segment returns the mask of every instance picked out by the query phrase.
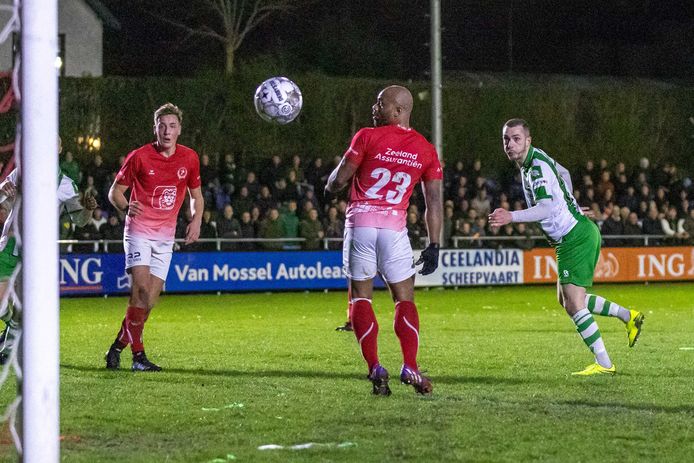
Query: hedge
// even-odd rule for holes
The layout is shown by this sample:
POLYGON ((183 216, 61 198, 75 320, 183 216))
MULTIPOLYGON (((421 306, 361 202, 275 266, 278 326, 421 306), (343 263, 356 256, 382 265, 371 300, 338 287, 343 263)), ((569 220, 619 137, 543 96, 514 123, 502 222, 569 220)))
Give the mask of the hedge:
MULTIPOLYGON (((275 154, 287 157, 298 153, 307 160, 317 156, 327 159, 342 154, 352 135, 359 127, 370 124, 371 106, 379 89, 391 83, 377 80, 332 77, 316 74, 290 75, 302 89, 305 106, 299 118, 288 126, 276 126, 262 121, 254 112, 252 97, 256 87, 267 75, 261 70, 252 68, 241 72, 232 80, 219 75, 204 75, 193 79, 104 77, 100 78, 65 78, 60 81, 60 128, 66 149, 71 149, 81 161, 87 162, 93 152, 77 144, 78 137, 99 136, 102 142, 101 153, 108 159, 115 159, 152 138, 152 112, 162 103, 170 101, 180 106, 184 113, 184 130, 180 141, 214 157, 231 151, 243 164, 256 165, 275 154)), ((688 120, 694 113, 694 87, 648 81, 623 81, 597 78, 485 75, 460 75, 445 78, 443 91, 444 159, 448 162, 481 158, 488 169, 499 169, 508 164, 501 149, 500 129, 504 121, 512 117, 525 117, 532 127, 534 142, 572 168, 588 158, 635 164, 640 157, 647 157, 656 162, 671 161, 690 171, 694 126, 688 120)), ((404 82, 413 92, 416 101, 411 124, 426 136, 430 135, 430 103, 428 82, 404 82)), ((4 117, 1 135, 7 137, 8 117, 4 117)))

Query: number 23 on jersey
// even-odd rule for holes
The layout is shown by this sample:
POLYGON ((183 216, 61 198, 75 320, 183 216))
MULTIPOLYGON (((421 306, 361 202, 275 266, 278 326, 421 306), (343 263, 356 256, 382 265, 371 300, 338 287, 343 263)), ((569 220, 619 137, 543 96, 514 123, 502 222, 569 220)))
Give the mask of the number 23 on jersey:
POLYGON ((376 183, 366 191, 366 196, 372 199, 380 200, 384 199, 384 194, 387 202, 394 205, 400 204, 411 182, 411 176, 404 172, 397 172, 393 173, 387 168, 380 167, 373 170, 370 175, 372 178, 376 179, 376 183))

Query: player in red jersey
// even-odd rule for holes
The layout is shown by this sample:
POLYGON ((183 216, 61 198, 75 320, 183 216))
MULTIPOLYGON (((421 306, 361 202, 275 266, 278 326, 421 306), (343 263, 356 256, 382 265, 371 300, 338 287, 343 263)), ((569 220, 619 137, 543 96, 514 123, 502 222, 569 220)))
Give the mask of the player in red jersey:
POLYGON ((325 189, 331 193, 341 190, 351 181, 350 199, 346 217, 343 262, 351 290, 351 323, 367 364, 374 395, 390 395, 388 371, 379 363, 377 348, 378 325, 371 303, 374 276, 379 272, 388 285, 396 305, 394 327, 400 342, 404 360, 400 377, 403 383, 413 385, 417 393, 428 394, 432 389, 431 381, 420 373, 417 363, 417 353, 419 345, 419 325, 418 314, 414 301, 414 284, 415 266, 424 263, 421 274, 430 274, 438 265, 439 242, 442 220, 441 178, 442 172, 435 148, 421 135, 409 126, 413 102, 412 96, 408 89, 400 86, 389 86, 380 92, 372 109, 374 128, 364 128, 357 132, 340 163, 331 174, 325 189), (430 243, 415 265, 406 230, 406 217, 409 199, 416 184, 422 181, 426 205, 425 219, 430 243))
POLYGON ((120 353, 130 343, 133 356, 132 371, 158 371, 162 369, 148 360, 145 354, 142 336, 145 323, 160 294, 167 276, 172 255, 177 216, 188 190, 190 195, 193 218, 186 231, 186 244, 196 241, 199 236, 204 204, 201 188, 199 160, 196 151, 176 143, 181 132, 182 112, 174 105, 168 102, 154 112, 154 133, 157 141, 138 148, 129 154, 117 175, 109 192, 109 201, 119 210, 125 213, 124 245, 126 257, 126 269, 132 276, 131 292, 126 314, 116 339, 106 354, 106 368, 117 370, 120 366, 120 353), (124 194, 131 189, 129 202, 124 194))

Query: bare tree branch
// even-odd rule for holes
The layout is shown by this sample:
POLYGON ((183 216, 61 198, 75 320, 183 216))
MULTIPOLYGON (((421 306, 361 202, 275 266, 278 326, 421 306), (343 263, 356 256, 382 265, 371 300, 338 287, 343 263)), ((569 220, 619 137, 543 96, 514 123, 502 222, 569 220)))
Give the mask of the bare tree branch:
MULTIPOLYGON (((316 0, 199 0, 199 4, 209 9, 220 22, 213 25, 206 23, 199 26, 193 18, 175 18, 162 16, 160 9, 155 12, 145 10, 150 15, 162 22, 180 29, 186 34, 183 40, 188 40, 193 37, 207 38, 222 43, 227 51, 226 56, 227 62, 225 68, 230 74, 234 68, 235 51, 239 49, 249 33, 255 29, 273 14, 284 11, 288 11, 302 4, 307 4, 316 0)), ((191 11, 198 12, 197 8, 191 11)))
POLYGON ((222 43, 226 43, 227 37, 219 34, 208 26, 201 26, 197 28, 189 26, 184 23, 147 11, 148 14, 160 21, 180 29, 187 33, 187 37, 196 36, 211 38, 222 43))

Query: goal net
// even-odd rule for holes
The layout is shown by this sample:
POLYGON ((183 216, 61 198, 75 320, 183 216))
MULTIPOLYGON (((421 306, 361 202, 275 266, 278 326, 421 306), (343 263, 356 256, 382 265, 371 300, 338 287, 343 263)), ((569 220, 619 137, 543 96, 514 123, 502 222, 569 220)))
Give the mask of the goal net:
POLYGON ((0 181, 10 175, 17 187, 13 200, 9 198, 9 215, 3 236, 11 236, 16 242, 6 246, 8 252, 21 258, 10 276, 4 275, 0 284, 4 288, 0 297, 0 316, 12 330, 7 331, 4 342, 13 344, 0 369, 0 394, 4 397, 12 396, 9 390, 14 388, 17 392, 1 412, 2 431, 0 445, 4 445, 7 434, 23 462, 59 462, 59 325, 57 177, 58 79, 56 60, 58 53, 58 0, 6 0, 0 3, 0 17, 3 27, 0 33, 0 50, 11 50, 13 70, 0 76, 0 152, 0 181), (3 127, 10 127, 5 134, 1 133, 3 127))
MULTIPOLYGON (((0 345, 3 349, 2 365, 0 369, 0 388, 2 392, 13 387, 17 391, 16 395, 3 410, 0 420, 3 424, 3 433, 2 440, 5 446, 13 444, 21 455, 22 449, 17 423, 18 408, 21 403, 21 386, 22 372, 18 358, 17 346, 21 341, 21 328, 14 325, 13 319, 18 319, 21 315, 21 300, 16 291, 16 284, 21 267, 21 263, 16 266, 9 279, 5 276, 0 284, 0 327, 3 331, 0 340, 0 345), (16 382, 10 381, 12 377, 16 378, 16 382)), ((3 166, 0 170, 0 181, 4 181, 8 175, 15 167, 20 158, 18 154, 20 144, 15 142, 18 130, 16 122, 16 91, 18 79, 18 64, 14 69, 6 72, 0 72, 0 92, 3 96, 0 100, 0 114, 3 132, 0 139, 3 145, 0 149, 0 162, 3 166)), ((19 1, 10 4, 0 4, 0 17, 4 23, 0 34, 0 45, 13 46, 12 42, 19 30, 19 1)), ((13 207, 12 201, 0 192, 0 199, 2 199, 3 219, 9 220, 9 209, 13 207)), ((21 237, 18 227, 8 225, 7 231, 21 237)), ((20 202, 18 197, 17 206, 20 202)))

